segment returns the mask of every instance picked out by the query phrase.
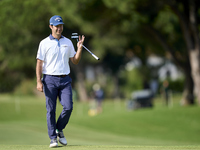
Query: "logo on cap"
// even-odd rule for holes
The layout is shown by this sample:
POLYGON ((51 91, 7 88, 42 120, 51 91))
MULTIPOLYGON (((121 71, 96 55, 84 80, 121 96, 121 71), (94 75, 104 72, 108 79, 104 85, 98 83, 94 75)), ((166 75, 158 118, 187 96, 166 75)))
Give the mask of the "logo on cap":
POLYGON ((54 20, 60 22, 63 20, 59 17, 58 17, 54 20))

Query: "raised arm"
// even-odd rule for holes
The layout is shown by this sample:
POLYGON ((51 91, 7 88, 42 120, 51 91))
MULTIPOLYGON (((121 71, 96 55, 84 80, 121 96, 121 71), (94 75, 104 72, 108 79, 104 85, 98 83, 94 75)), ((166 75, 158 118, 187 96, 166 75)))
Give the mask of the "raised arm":
POLYGON ((73 64, 77 65, 79 62, 81 58, 82 48, 82 47, 85 37, 83 34, 81 38, 79 35, 79 42, 77 44, 77 51, 75 55, 73 55, 75 56, 69 59, 71 60, 73 64))

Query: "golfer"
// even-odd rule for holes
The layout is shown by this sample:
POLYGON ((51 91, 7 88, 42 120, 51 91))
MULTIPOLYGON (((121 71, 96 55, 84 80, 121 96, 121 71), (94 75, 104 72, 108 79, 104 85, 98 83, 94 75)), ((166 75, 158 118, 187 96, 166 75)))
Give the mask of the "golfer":
POLYGON ((37 59, 36 69, 37 85, 37 90, 41 92, 44 90, 45 95, 46 99, 47 118, 48 134, 51 141, 49 147, 58 147, 57 136, 59 141, 62 145, 68 145, 65 136, 64 138, 63 130, 66 126, 70 118, 73 107, 72 94, 71 79, 69 76, 70 71, 69 62, 69 58, 73 64, 78 64, 81 58, 82 46, 85 38, 82 34, 82 37, 79 36, 79 41, 77 44, 77 51, 75 51, 72 41, 62 35, 63 29, 63 21, 61 17, 56 15, 56 16, 51 17, 49 21, 50 25, 49 26, 51 30, 52 34, 51 34, 40 42, 38 50, 36 59, 37 59), (56 120, 56 108, 57 96, 60 102, 63 107, 63 109, 57 121, 56 120))

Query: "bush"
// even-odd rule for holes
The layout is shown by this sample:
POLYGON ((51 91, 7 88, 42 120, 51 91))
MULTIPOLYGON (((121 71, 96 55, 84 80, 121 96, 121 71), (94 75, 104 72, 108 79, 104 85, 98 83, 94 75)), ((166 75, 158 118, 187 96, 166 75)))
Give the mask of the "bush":
POLYGON ((23 83, 22 81, 20 85, 15 88, 14 93, 14 94, 19 95, 34 95, 35 93, 36 88, 36 84, 35 79, 33 80, 24 80, 23 83))
POLYGON ((120 77, 120 82, 119 80, 120 87, 120 91, 125 95, 123 96, 128 97, 131 95, 129 94, 136 90, 139 90, 143 88, 143 80, 141 76, 140 75, 139 71, 136 69, 134 69, 130 71, 126 71, 126 70, 122 72, 121 71, 120 77))
MULTIPOLYGON (((176 80, 167 79, 169 83, 169 89, 174 92, 179 92, 177 93, 182 92, 183 92, 184 88, 184 81, 185 83, 184 78, 180 78, 176 80)), ((162 86, 162 82, 164 81, 160 81, 160 89, 162 86)))

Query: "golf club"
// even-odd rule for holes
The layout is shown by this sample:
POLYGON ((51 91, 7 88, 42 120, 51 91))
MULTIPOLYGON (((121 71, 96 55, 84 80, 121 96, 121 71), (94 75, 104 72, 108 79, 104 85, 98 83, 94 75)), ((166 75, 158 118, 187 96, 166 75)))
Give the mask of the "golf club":
MULTIPOLYGON (((86 47, 83 45, 82 46, 96 59, 96 60, 100 60, 100 58, 99 58, 94 54, 86 47)), ((72 33, 71 39, 76 39, 78 43, 79 39, 78 33, 72 33)))

